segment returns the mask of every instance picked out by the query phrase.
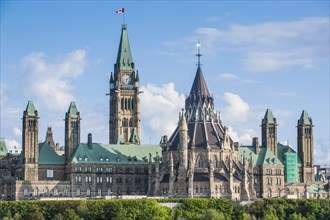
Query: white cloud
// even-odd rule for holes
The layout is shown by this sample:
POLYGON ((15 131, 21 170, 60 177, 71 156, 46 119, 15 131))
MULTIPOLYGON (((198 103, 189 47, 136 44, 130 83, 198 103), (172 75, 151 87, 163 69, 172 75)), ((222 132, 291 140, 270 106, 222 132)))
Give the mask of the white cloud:
POLYGON ((25 85, 25 93, 32 98, 37 99, 39 105, 44 105, 47 109, 64 111, 67 107, 70 101, 75 100, 72 93, 74 89, 69 79, 74 79, 83 74, 86 63, 85 57, 87 51, 80 49, 77 50, 53 60, 49 60, 44 53, 39 52, 37 53, 31 53, 22 59, 21 66, 24 72, 24 75, 27 75, 25 85))
POLYGON ((241 83, 257 83, 257 81, 249 79, 244 79, 236 75, 229 73, 222 73, 224 74, 220 74, 215 77, 218 79, 219 79, 223 80, 236 82, 241 83))
POLYGON ((211 16, 205 19, 208 21, 213 22, 220 22, 221 20, 221 18, 217 16, 211 16))
POLYGON ((278 70, 283 68, 296 67, 307 69, 316 67, 320 59, 329 60, 329 55, 328 51, 329 45, 329 18, 323 17, 313 17, 299 20, 284 22, 272 22, 248 25, 242 25, 238 24, 232 25, 226 30, 207 27, 202 27, 195 30, 195 34, 198 35, 203 43, 203 53, 210 54, 217 52, 217 48, 224 48, 235 53, 239 52, 243 54, 242 66, 247 70, 251 71, 260 72, 278 70))
POLYGON ((149 137, 153 138, 153 142, 159 142, 161 135, 171 135, 175 128, 177 124, 178 120, 178 114, 180 109, 184 107, 184 102, 185 98, 183 94, 178 93, 175 89, 175 85, 171 82, 160 87, 150 84, 149 83, 146 87, 142 85, 141 89, 144 93, 140 95, 141 105, 141 121, 142 129, 143 133, 141 134, 143 143, 149 143, 149 137), (156 141, 155 138, 159 138, 156 141))
POLYGON ((223 96, 223 100, 228 103, 228 104, 229 105, 224 107, 222 112, 223 114, 223 118, 227 123, 232 124, 236 122, 243 122, 247 120, 249 112, 249 107, 248 103, 244 101, 241 97, 235 94, 229 92, 225 92, 223 96))
POLYGON ((15 135, 15 136, 20 137, 22 136, 22 130, 17 127, 14 127, 13 131, 15 135))

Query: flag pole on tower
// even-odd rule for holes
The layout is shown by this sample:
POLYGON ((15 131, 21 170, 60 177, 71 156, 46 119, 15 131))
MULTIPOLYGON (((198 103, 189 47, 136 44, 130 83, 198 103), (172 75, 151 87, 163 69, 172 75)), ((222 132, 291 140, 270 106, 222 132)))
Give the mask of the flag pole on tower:
POLYGON ((123 15, 123 24, 125 24, 125 10, 126 9, 122 8, 118 10, 117 9, 116 14, 120 14, 121 12, 123 15))

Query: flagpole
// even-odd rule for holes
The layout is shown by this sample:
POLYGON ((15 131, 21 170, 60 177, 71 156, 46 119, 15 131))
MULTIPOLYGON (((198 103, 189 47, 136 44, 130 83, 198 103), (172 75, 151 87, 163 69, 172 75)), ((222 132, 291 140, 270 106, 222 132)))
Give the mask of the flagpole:
POLYGON ((125 24, 125 12, 123 12, 123 24, 125 24))

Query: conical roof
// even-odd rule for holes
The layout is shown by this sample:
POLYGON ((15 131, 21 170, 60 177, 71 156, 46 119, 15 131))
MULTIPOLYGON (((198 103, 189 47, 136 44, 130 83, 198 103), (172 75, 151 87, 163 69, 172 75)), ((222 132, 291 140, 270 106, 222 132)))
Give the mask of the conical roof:
POLYGON ((36 110, 34 105, 32 101, 28 101, 28 103, 26 109, 27 115, 31 116, 35 116, 35 110, 36 110))
POLYGON ((303 111, 300 118, 298 122, 298 124, 304 125, 308 125, 312 124, 311 119, 308 114, 306 110, 303 110, 303 111))
POLYGON ((134 64, 131 52, 128 36, 127 31, 127 25, 125 24, 122 25, 122 30, 121 34, 120 43, 118 51, 116 65, 117 69, 124 70, 134 70, 134 64))
POLYGON ((71 102, 68 110, 68 114, 72 117, 77 117, 79 113, 75 104, 75 102, 71 102))
POLYGON ((264 123, 275 123, 275 119, 276 120, 273 115, 272 111, 269 109, 267 109, 264 117, 263 120, 264 123))
POLYGON ((206 84, 202 71, 201 67, 199 66, 198 66, 195 77, 193 83, 190 93, 190 95, 194 95, 198 96, 199 95, 208 97, 209 95, 210 97, 209 91, 206 84))

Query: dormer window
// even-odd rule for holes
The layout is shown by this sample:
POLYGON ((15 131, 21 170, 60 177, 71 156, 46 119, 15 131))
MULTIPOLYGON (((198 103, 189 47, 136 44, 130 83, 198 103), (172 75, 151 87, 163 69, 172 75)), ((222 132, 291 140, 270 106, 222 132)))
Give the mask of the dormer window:
POLYGON ((101 156, 99 160, 102 162, 103 160, 103 158, 101 156))
POLYGON ((107 161, 108 163, 109 159, 108 156, 107 158, 106 156, 105 161, 107 161))
POLYGON ((80 156, 78 156, 78 160, 81 161, 82 159, 82 157, 80 156))
POLYGON ((88 161, 88 159, 86 155, 84 158, 85 161, 88 161))
POLYGON ((120 162, 120 158, 117 158, 117 162, 120 162))

